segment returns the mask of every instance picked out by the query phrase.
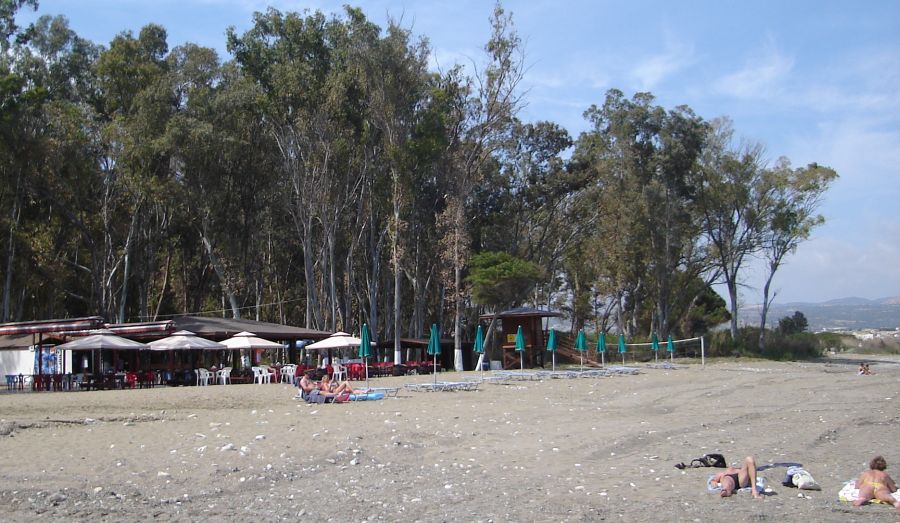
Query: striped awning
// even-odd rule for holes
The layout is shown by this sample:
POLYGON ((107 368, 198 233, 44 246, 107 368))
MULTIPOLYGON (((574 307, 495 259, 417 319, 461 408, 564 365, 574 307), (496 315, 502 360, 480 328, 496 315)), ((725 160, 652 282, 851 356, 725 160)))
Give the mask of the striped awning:
POLYGON ((58 320, 45 320, 22 322, 0 324, 0 336, 5 335, 17 335, 47 333, 62 333, 72 331, 87 330, 101 328, 104 326, 102 317, 96 316, 92 317, 88 317, 58 320))
POLYGON ((134 339, 140 339, 144 338, 151 339, 156 339, 169 336, 176 331, 176 324, 171 320, 162 321, 124 324, 110 324, 105 327, 116 335, 134 339))

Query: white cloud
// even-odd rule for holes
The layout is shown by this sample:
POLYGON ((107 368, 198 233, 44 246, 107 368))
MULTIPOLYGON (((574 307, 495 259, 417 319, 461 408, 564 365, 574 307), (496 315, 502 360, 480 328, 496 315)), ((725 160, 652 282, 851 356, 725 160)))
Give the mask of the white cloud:
POLYGON ((777 48, 774 42, 770 37, 758 55, 748 60, 744 67, 721 78, 713 84, 718 92, 738 98, 769 98, 779 93, 784 80, 792 70, 794 65, 794 59, 784 55, 777 48))
MULTIPOLYGON (((777 293, 776 301, 781 303, 801 301, 818 302, 847 297, 859 297, 873 299, 900 295, 900 273, 890 261, 900 258, 900 228, 893 226, 885 229, 880 236, 861 245, 850 244, 845 238, 831 237, 816 237, 800 245, 796 253, 788 258, 776 274, 771 290, 777 293)), ((749 288, 743 290, 744 303, 761 303, 765 273, 761 263, 756 263, 747 282, 749 288)))
POLYGON ((633 78, 639 90, 646 91, 652 90, 666 79, 676 73, 693 64, 695 60, 695 54, 693 46, 679 41, 667 34, 664 52, 640 60, 627 74, 633 78))

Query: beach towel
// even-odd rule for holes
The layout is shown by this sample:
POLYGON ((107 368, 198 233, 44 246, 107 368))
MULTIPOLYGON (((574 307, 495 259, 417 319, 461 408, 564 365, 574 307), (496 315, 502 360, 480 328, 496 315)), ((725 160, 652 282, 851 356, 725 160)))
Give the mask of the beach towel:
MULTIPOLYGON (((845 483, 838 493, 838 500, 846 502, 852 502, 857 499, 859 492, 855 485, 855 479, 845 483)), ((900 501, 900 489, 891 495, 898 501, 900 501)), ((875 499, 868 502, 879 504, 883 503, 882 501, 875 499)))
POLYGON ((385 397, 385 392, 367 392, 369 393, 351 394, 347 397, 349 401, 366 401, 379 400, 385 397))
MULTIPOLYGON (((713 486, 712 481, 715 477, 715 474, 713 474, 708 477, 707 482, 707 488, 709 493, 713 493, 717 494, 721 492, 721 487, 713 486)), ((757 476, 756 486, 757 492, 761 494, 765 492, 765 481, 763 477, 757 476)), ((750 493, 751 491, 749 486, 738 489, 734 491, 735 493, 740 492, 750 493)))
POLYGON ((782 485, 788 487, 794 487, 805 490, 821 490, 821 488, 813 478, 810 473, 801 467, 797 466, 792 466, 787 469, 782 485))

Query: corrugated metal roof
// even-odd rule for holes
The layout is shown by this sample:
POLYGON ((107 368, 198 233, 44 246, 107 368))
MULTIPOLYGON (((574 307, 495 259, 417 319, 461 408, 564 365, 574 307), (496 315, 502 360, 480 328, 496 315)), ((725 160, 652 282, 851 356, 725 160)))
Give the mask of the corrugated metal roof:
POLYGON ((479 317, 481 319, 491 319, 496 316, 498 319, 517 317, 562 317, 561 313, 534 308, 528 307, 518 307, 494 314, 485 314, 479 317))

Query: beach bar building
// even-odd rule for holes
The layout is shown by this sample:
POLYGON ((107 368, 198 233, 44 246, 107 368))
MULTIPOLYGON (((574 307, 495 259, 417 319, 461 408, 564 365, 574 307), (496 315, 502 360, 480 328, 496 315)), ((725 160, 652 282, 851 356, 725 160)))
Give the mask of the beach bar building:
MULTIPOLYGON (((146 350, 133 350, 127 351, 57 350, 55 345, 89 336, 101 331, 105 333, 137 341, 142 343, 170 336, 177 331, 188 330, 200 337, 218 342, 243 331, 250 331, 261 337, 282 342, 284 348, 279 357, 285 362, 297 362, 299 349, 298 342, 302 340, 316 340, 328 337, 331 333, 323 331, 241 319, 184 316, 162 321, 120 324, 106 324, 101 317, 32 321, 0 324, 0 373, 6 377, 8 388, 24 388, 25 383, 40 384, 52 377, 88 372, 94 373, 166 368, 196 366, 200 351, 186 351, 176 356, 169 352, 162 353, 146 350)), ((259 358, 259 351, 249 351, 249 365, 255 365, 259 358)))
POLYGON ((548 330, 545 324, 545 319, 563 316, 557 312, 527 307, 520 307, 494 314, 485 314, 479 318, 484 321, 497 320, 498 326, 494 328, 499 331, 501 341, 498 348, 491 345, 491 340, 485 340, 486 349, 492 360, 492 367, 500 367, 504 369, 518 369, 521 363, 520 358, 524 358, 524 365, 531 368, 536 367, 543 367, 546 354, 546 343, 548 330), (525 354, 520 356, 516 349, 516 337, 519 325, 522 327, 525 340, 525 354), (500 360, 493 360, 496 356, 500 360))

